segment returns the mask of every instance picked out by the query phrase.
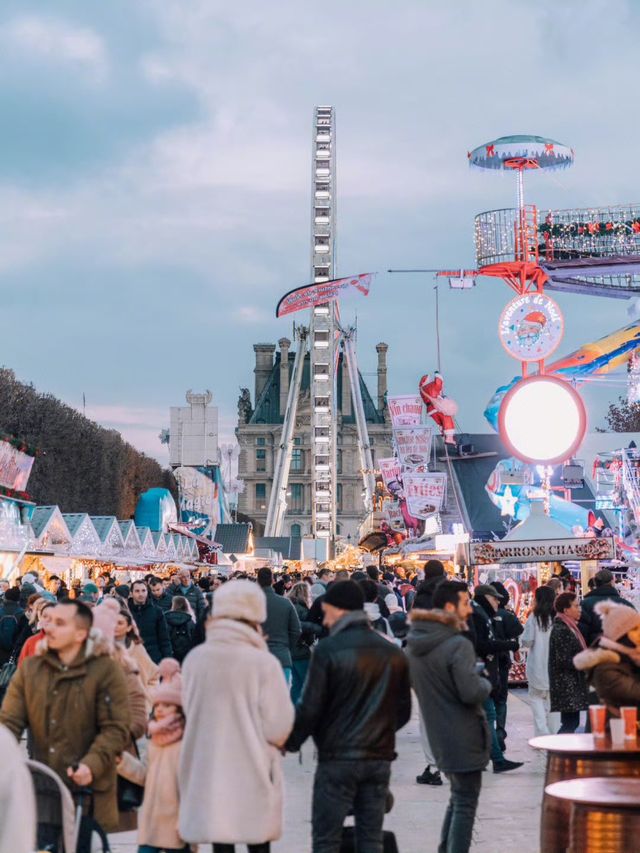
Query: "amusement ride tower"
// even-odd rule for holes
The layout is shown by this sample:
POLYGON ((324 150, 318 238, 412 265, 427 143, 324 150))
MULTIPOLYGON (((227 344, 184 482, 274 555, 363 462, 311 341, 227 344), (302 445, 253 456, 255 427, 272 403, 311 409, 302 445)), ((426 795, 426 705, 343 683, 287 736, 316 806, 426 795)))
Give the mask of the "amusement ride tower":
MULTIPOLYGON (((312 511, 312 529, 314 537, 331 538, 336 531, 337 408, 336 391, 334 379, 337 354, 336 327, 336 303, 332 301, 312 307, 311 313, 309 343, 311 355, 310 380, 311 403, 312 511)), ((335 114, 332 106, 320 106, 315 109, 313 134, 314 152, 312 169, 311 254, 311 279, 313 283, 321 283, 334 279, 335 259, 336 177, 335 168, 335 114)))
MULTIPOLYGON (((317 106, 314 111, 311 201, 311 284, 298 290, 314 290, 316 297, 310 299, 310 327, 298 326, 295 331, 297 350, 292 372, 280 442, 276 457, 265 530, 267 536, 281 536, 287 507, 287 493, 295 430, 307 349, 309 348, 309 391, 311 442, 311 481, 312 537, 328 544, 320 552, 330 555, 336 534, 338 408, 337 371, 341 349, 348 369, 363 483, 363 510, 371 511, 375 484, 372 456, 365 415, 356 354, 356 329, 341 327, 335 293, 328 297, 335 285, 363 287, 362 279, 371 279, 368 274, 335 281, 336 190, 335 115, 332 106, 317 106), (326 284, 326 291, 322 299, 316 296, 326 284)), ((280 305, 298 291, 293 291, 280 301, 280 305)))

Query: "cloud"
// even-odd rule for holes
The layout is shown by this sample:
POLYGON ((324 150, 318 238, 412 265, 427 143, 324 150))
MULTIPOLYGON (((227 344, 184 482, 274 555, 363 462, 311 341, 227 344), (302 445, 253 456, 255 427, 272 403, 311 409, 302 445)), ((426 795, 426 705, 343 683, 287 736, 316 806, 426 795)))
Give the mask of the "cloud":
POLYGON ((76 26, 64 21, 32 15, 25 15, 13 19, 4 25, 0 32, 0 36, 8 48, 23 52, 32 58, 41 59, 55 65, 62 63, 88 74, 93 81, 100 82, 106 79, 109 69, 109 62, 106 47, 102 38, 92 29, 76 26))
MULTIPOLYGON (((171 405, 181 402, 186 387, 211 388, 229 425, 233 425, 238 386, 252 384, 254 340, 276 340, 291 329, 272 315, 279 296, 309 278, 311 122, 313 103, 334 103, 337 113, 338 187, 338 274, 398 267, 473 266, 473 217, 478 211, 512 205, 516 193, 511 177, 469 171, 465 152, 496 136, 514 132, 544 133, 576 147, 576 166, 561 175, 528 175, 527 197, 543 206, 597 205, 633 195, 639 117, 628 108, 623 81, 635 79, 640 28, 633 4, 622 2, 613 10, 601 0, 529 3, 500 0, 487 4, 403 0, 398 4, 327 1, 321 14, 332 26, 318 26, 316 7, 288 0, 275 4, 231 4, 216 0, 147 0, 139 4, 80 4, 65 0, 65 22, 23 13, 0 26, 5 55, 0 55, 0 111, 6 118, 0 174, 0 271, 3 277, 4 347, 25 378, 70 399, 86 388, 103 405, 124 407, 101 415, 151 447, 171 405), (146 13, 122 33, 126 5, 146 13), (81 48, 60 33, 94 34, 81 48), (527 98, 522 98, 522 56, 527 55, 527 98), (44 76, 36 60, 67 70, 44 76), (39 71, 23 84, 27 59, 39 71)), ((441 292, 442 353, 449 393, 460 401, 462 428, 482 427, 482 407, 496 386, 515 371, 496 340, 495 322, 510 293, 500 285, 483 279, 472 294, 441 292)), ((435 365, 432 277, 379 275, 369 298, 358 303, 359 357, 363 372, 375 371, 375 342, 389 340, 390 389, 411 392, 420 373, 435 365)), ((569 296, 562 302, 567 321, 566 350, 624 323, 624 303, 569 296)))

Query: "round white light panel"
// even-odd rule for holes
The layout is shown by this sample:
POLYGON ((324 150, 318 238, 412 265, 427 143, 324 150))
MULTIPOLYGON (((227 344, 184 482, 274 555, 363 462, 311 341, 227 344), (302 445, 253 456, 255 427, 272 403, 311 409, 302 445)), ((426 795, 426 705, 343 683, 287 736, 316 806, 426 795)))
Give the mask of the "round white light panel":
POLYGON ((582 399, 572 386, 562 380, 549 376, 535 376, 521 381, 510 390, 504 398, 499 415, 499 430, 502 439, 515 457, 527 462, 542 464, 555 464, 570 458, 578 449, 586 431, 586 412, 582 399))

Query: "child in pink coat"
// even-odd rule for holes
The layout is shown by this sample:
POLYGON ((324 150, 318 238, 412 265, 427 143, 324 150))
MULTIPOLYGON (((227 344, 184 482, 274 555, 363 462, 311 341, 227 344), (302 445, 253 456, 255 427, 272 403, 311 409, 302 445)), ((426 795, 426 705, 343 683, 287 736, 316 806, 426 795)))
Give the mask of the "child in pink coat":
POLYGON ((175 659, 164 659, 160 664, 161 685, 153 693, 153 715, 148 727, 150 738, 144 797, 138 820, 138 853, 190 853, 192 848, 181 839, 178 832, 179 795, 178 782, 178 768, 185 720, 182 707, 182 687, 180 669, 175 659))

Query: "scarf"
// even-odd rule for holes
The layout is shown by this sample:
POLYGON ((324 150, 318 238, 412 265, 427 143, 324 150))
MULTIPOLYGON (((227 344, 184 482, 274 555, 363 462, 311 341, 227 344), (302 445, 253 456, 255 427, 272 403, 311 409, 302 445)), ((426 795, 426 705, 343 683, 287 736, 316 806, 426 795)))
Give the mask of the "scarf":
POLYGON ((160 720, 151 720, 148 725, 148 729, 152 742, 158 746, 167 746, 181 740, 184 732, 184 721, 182 715, 174 713, 160 720))
POLYGON ((614 651, 629 658, 636 666, 640 667, 640 648, 631 648, 602 636, 599 640, 600 647, 614 651))
POLYGON ((577 638, 581 646, 582 650, 586 650, 587 648, 586 642, 580 630, 576 621, 564 613, 558 613, 556 618, 567 626, 577 638))

